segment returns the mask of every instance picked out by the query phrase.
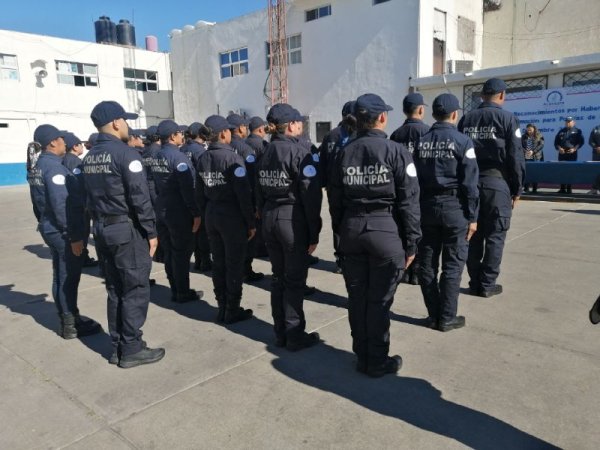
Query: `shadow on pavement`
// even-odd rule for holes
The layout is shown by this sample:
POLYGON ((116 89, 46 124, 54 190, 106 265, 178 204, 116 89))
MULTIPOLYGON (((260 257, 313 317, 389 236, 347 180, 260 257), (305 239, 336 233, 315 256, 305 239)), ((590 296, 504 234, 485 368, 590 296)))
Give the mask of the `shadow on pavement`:
POLYGON ((38 258, 51 260, 52 258, 50 250, 46 245, 40 244, 34 244, 30 245, 24 245, 23 249, 37 256, 38 258))
POLYGON ((571 213, 583 214, 590 215, 600 215, 600 210, 579 209, 567 210, 569 209, 553 209, 553 211, 571 213))

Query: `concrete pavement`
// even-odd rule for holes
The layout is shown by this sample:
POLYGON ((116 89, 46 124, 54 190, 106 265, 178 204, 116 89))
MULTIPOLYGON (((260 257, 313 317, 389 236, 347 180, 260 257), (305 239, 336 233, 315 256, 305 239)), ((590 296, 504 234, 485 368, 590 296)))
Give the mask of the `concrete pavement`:
MULTIPOLYGON (((49 253, 35 229, 27 187, 0 188, 0 251, 0 441, 0 449, 61 448, 77 449, 248 448, 280 448, 523 449, 545 448, 596 449, 600 438, 597 388, 600 377, 599 327, 591 326, 586 315, 598 293, 598 264, 600 260, 600 204, 520 202, 510 231, 500 278, 505 294, 488 300, 461 294, 458 312, 467 316, 467 328, 442 334, 417 324, 426 315, 419 287, 400 284, 393 309, 391 352, 403 355, 405 365, 398 375, 372 380, 355 372, 346 309, 346 293, 342 277, 334 274, 328 215, 323 209, 324 228, 317 254, 322 261, 309 272, 309 283, 321 290, 305 302, 308 329, 319 331, 325 343, 295 354, 274 347, 269 306, 268 280, 244 288, 244 305, 254 309, 257 318, 225 328, 212 323, 216 310, 209 277, 192 273, 192 286, 205 291, 204 301, 193 304, 172 304, 162 264, 154 264, 153 277, 157 279, 144 332, 149 346, 165 346, 166 358, 157 364, 125 370, 107 364, 111 346, 107 334, 67 341, 56 336, 57 314, 50 295, 51 275, 49 253)), ((87 270, 81 281, 79 305, 82 313, 100 321, 106 330, 106 293, 95 268, 87 270)), ((270 273, 268 262, 257 260, 255 270, 270 273)))

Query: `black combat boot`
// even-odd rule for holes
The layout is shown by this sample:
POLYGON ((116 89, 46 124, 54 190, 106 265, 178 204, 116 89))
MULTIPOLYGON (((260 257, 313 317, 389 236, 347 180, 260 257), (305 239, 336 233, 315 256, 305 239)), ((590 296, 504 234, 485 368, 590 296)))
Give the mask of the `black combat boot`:
POLYGON ((241 301, 241 297, 237 296, 227 295, 227 301, 224 319, 224 324, 231 324, 250 319, 253 315, 253 311, 250 309, 245 309, 240 306, 241 301))
POLYGON ((77 331, 77 336, 81 337, 93 335, 99 333, 103 331, 102 327, 99 323, 92 319, 85 316, 79 314, 75 314, 75 327, 77 331))
POLYGON ((77 338, 78 334, 75 324, 75 315, 68 313, 59 315, 60 323, 58 331, 58 335, 65 339, 72 339, 77 338))

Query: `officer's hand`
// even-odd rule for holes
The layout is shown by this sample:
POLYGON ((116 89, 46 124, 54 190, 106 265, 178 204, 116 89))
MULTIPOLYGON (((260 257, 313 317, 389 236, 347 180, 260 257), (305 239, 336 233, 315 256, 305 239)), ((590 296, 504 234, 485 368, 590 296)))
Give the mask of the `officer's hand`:
POLYGON ((249 229, 247 233, 248 237, 248 241, 252 240, 256 234, 256 228, 251 228, 253 229, 249 229))
POLYGON ((261 216, 260 217, 260 212, 257 210, 255 213, 255 218, 259 220, 260 220, 261 216))
POLYGON ((520 196, 513 196, 512 199, 512 209, 514 209, 520 198, 520 196))
POLYGON ((83 241, 77 241, 75 242, 71 242, 71 249, 73 254, 78 257, 82 254, 84 248, 84 244, 83 241))
POLYGON ((158 246, 158 240, 157 238, 153 238, 148 240, 149 246, 149 253, 151 258, 153 257, 155 253, 158 246))
POLYGON ((201 217, 194 217, 193 220, 192 233, 196 233, 199 229, 201 224, 201 217))
POLYGON ((466 239, 468 241, 470 241, 471 238, 477 230, 477 223, 475 222, 473 223, 469 223, 468 228, 466 239))
POLYGON ((563 148, 559 148, 559 154, 564 154, 565 152, 563 148))
POLYGON ((316 249, 318 244, 311 244, 313 245, 309 245, 308 250, 308 254, 310 255, 314 254, 313 253, 316 249))
POLYGON ((416 255, 414 254, 410 256, 408 256, 406 257, 405 264, 405 270, 408 269, 413 262, 415 258, 416 255))

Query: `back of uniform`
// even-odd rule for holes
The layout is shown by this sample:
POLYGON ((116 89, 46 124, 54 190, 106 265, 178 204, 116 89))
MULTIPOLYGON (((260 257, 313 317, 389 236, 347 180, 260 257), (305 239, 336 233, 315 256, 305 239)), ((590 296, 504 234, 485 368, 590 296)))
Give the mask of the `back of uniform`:
MULTIPOLYGON (((477 231, 470 242, 467 266, 469 271, 471 292, 476 295, 488 296, 500 293, 502 289, 496 282, 499 272, 506 235, 510 225, 513 198, 517 199, 521 195, 525 170, 525 163, 520 141, 521 133, 518 119, 511 113, 502 109, 500 104, 489 101, 483 101, 478 108, 466 114, 459 122, 458 129, 473 140, 480 174, 479 184, 480 200, 480 208, 477 231)), ((483 95, 494 96, 502 103, 507 85, 500 79, 490 79, 484 85, 483 95)))
POLYGON ((387 123, 387 111, 392 109, 378 95, 366 94, 357 99, 355 111, 358 123, 357 137, 344 148, 329 186, 333 229, 340 234, 339 249, 348 296, 349 319, 352 333, 353 349, 358 358, 357 370, 374 377, 396 372, 399 368, 399 357, 389 357, 389 312, 397 286, 404 270, 406 257, 414 257, 420 236, 419 221, 419 189, 416 170, 409 153, 403 146, 389 140, 383 129, 387 123))
POLYGON ((390 137, 389 139, 404 145, 412 155, 418 143, 421 136, 428 132, 430 127, 421 120, 417 119, 407 118, 401 127, 395 130, 390 137))
POLYGON ((435 98, 432 106, 434 115, 439 118, 429 131, 421 137, 413 154, 418 175, 421 192, 421 222, 422 238, 419 245, 419 281, 427 309, 430 327, 444 331, 464 326, 464 316, 457 317, 457 306, 461 277, 467 257, 468 249, 468 226, 477 222, 479 197, 478 186, 479 174, 473 142, 466 136, 458 131, 455 126, 459 102, 452 94, 443 94, 435 98), (441 275, 438 283, 438 271, 440 255, 442 260, 441 275))

